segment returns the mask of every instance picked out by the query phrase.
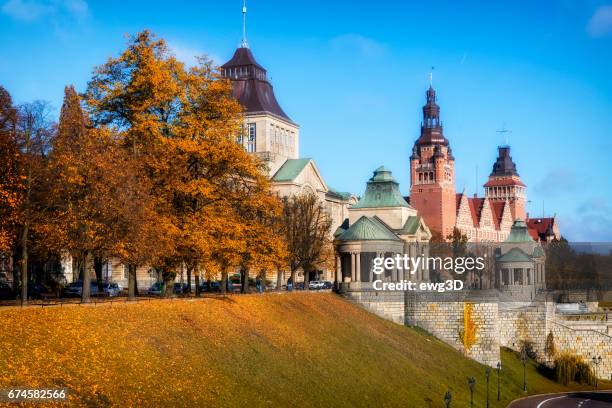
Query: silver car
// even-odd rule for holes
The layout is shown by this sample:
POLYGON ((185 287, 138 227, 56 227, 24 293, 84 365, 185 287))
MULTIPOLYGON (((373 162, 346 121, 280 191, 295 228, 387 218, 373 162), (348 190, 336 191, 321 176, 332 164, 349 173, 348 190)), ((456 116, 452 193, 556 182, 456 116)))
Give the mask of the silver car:
POLYGON ((118 296, 121 292, 122 288, 118 283, 114 282, 103 283, 103 289, 104 295, 110 297, 114 297, 118 296))

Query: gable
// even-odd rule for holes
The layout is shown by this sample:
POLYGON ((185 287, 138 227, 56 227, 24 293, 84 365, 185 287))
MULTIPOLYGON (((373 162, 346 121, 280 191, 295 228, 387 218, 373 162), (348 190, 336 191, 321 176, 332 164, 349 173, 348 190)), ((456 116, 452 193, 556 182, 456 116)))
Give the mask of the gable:
POLYGON ((275 183, 289 183, 301 186, 306 185, 310 186, 316 191, 322 191, 327 192, 328 188, 313 160, 309 158, 302 158, 298 159, 288 159, 285 162, 274 175, 271 180, 275 183))
POLYGON ((477 227, 477 220, 474 219, 473 214, 470 208, 469 201, 466 194, 462 194, 457 198, 458 202, 457 217, 456 223, 458 226, 473 227, 477 227))
POLYGON ((482 208, 480 214, 480 224, 479 222, 480 228, 495 229, 495 224, 493 218, 493 213, 488 199, 485 199, 483 203, 482 208))

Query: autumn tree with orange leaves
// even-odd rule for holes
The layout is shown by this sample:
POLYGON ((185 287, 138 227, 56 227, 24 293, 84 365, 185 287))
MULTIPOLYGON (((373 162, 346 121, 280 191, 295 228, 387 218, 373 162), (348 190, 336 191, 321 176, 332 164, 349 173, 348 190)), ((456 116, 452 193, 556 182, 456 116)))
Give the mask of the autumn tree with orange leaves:
POLYGON ((17 219, 17 211, 20 197, 19 193, 22 185, 17 166, 18 152, 15 138, 16 132, 17 110, 13 106, 11 96, 4 88, 0 87, 0 254, 6 254, 11 252, 14 240, 14 226, 17 219))
POLYGON ((102 262, 116 253, 117 235, 120 230, 119 222, 123 206, 119 202, 126 177, 130 176, 129 167, 124 166, 121 159, 117 133, 105 128, 92 128, 81 107, 80 99, 73 87, 65 87, 65 95, 60 117, 57 135, 54 139, 48 167, 50 188, 47 199, 47 214, 44 233, 51 251, 58 253, 67 250, 75 261, 74 264, 83 281, 82 302, 89 302, 93 269, 96 273, 97 282, 100 290, 102 262))
POLYGON ((16 210, 16 239, 14 252, 19 266, 20 299, 23 306, 28 302, 29 262, 30 254, 34 251, 41 249, 41 238, 39 229, 45 220, 45 209, 48 190, 47 164, 50 145, 55 135, 55 125, 50 116, 50 107, 48 103, 41 101, 37 101, 18 106, 15 134, 15 141, 17 154, 16 166, 20 182, 18 204, 16 210))
POLYGON ((231 96, 231 84, 218 76, 210 61, 203 57, 196 67, 188 69, 169 52, 165 42, 144 31, 131 38, 127 48, 119 57, 110 59, 103 65, 97 68, 85 94, 86 105, 94 123, 99 126, 112 126, 123 133, 123 146, 133 160, 141 163, 148 191, 159 234, 170 238, 171 247, 167 247, 155 266, 162 270, 165 280, 171 281, 178 266, 184 264, 198 276, 201 271, 209 275, 220 272, 224 279, 233 268, 238 267, 249 252, 257 250, 245 239, 252 228, 262 228, 253 215, 262 204, 252 198, 255 191, 270 194, 260 164, 235 142, 242 121, 240 104, 231 96))

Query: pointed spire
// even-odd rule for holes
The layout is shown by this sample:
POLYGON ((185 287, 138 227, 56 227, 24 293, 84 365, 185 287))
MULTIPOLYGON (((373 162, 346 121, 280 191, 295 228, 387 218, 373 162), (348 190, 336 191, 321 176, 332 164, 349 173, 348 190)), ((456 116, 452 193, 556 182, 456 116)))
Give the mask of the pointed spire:
POLYGON ((241 48, 249 48, 248 41, 247 43, 246 28, 246 15, 247 11, 246 4, 246 0, 243 0, 242 15, 243 15, 242 34, 241 48))
POLYGON ((436 67, 432 66, 430 71, 429 76, 430 88, 433 88, 433 72, 435 68, 436 67))

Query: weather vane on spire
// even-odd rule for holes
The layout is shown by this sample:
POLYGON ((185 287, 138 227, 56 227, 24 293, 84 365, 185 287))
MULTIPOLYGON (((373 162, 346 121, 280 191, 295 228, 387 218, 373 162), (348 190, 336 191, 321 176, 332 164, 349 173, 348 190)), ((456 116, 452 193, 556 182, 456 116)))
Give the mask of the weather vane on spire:
POLYGON ((501 130, 495 131, 504 137, 504 145, 507 146, 508 146, 508 137, 511 132, 513 131, 506 129, 506 124, 504 123, 501 130))
POLYGON ((430 71, 429 76, 430 87, 432 87, 433 81, 433 72, 435 68, 436 67, 432 66, 430 71))
POLYGON ((247 11, 246 4, 246 0, 243 0, 242 14, 243 16, 242 34, 242 38, 241 47, 244 48, 249 48, 246 35, 246 15, 247 11))

